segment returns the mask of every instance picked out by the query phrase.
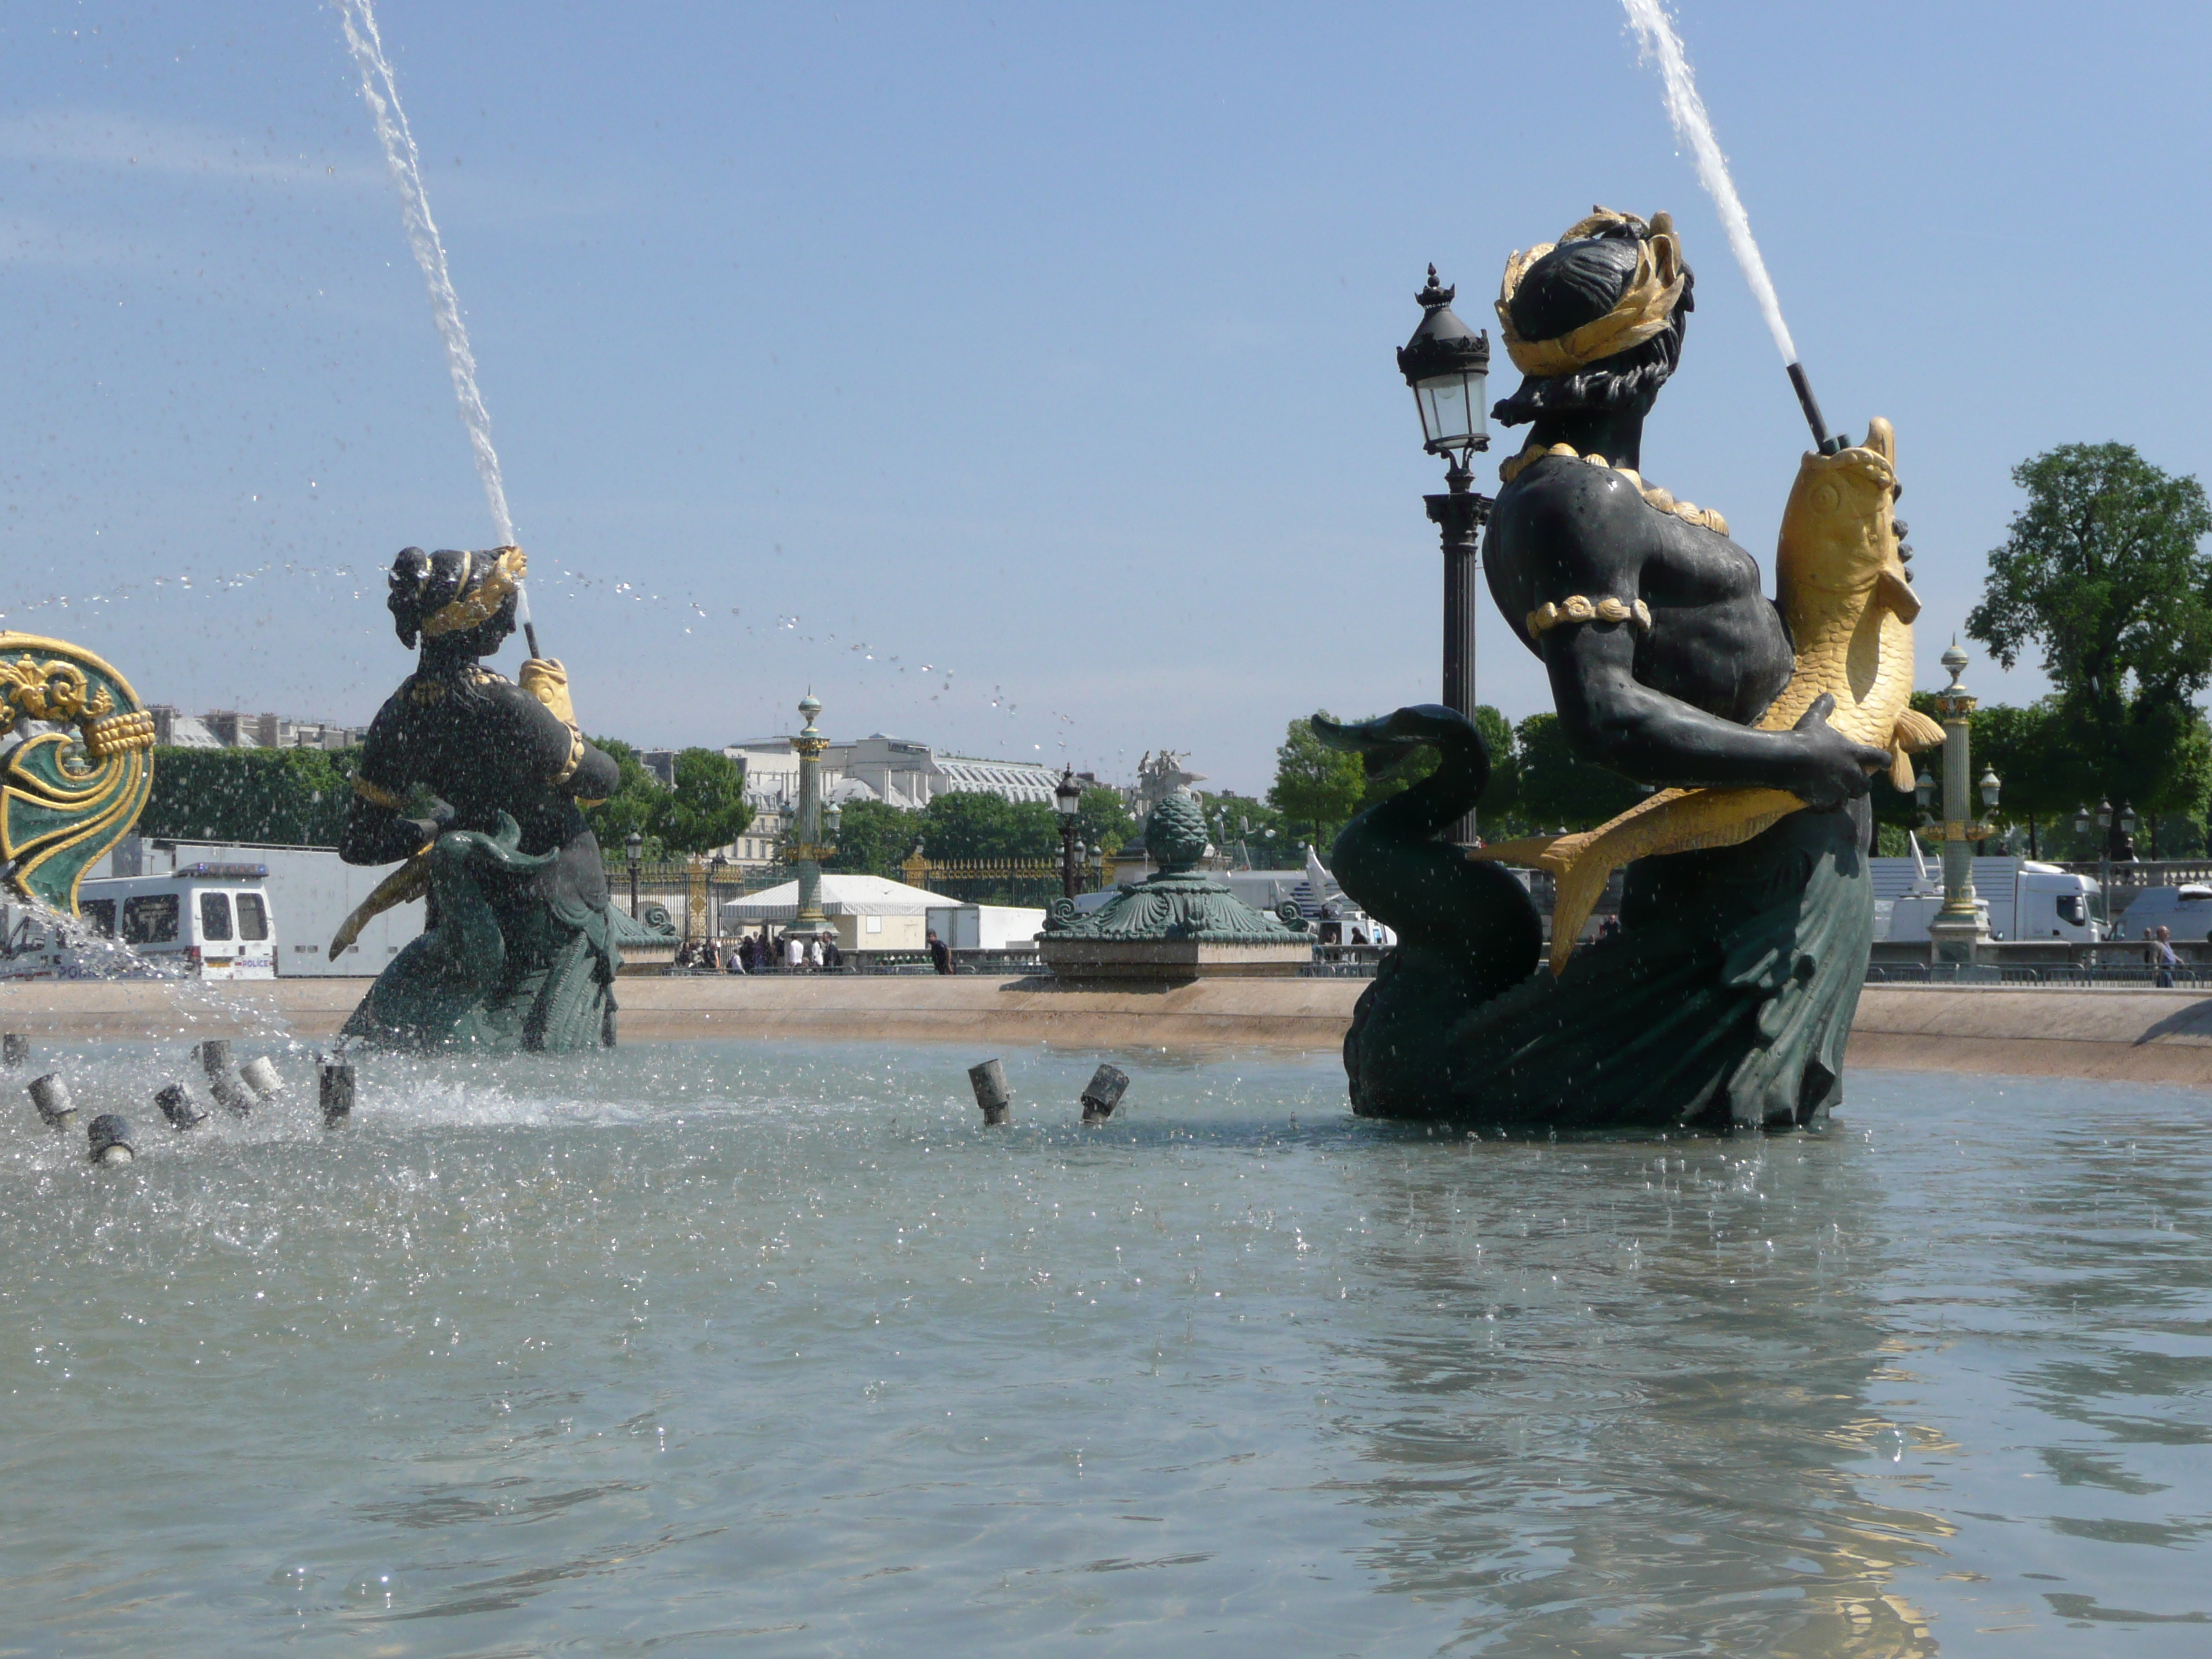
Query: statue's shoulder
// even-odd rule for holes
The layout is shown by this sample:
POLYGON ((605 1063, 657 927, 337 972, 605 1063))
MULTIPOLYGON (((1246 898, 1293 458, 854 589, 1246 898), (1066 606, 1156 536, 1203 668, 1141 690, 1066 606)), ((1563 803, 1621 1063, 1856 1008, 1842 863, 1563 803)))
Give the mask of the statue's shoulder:
POLYGON ((1510 469, 1491 514, 1486 553, 1494 565, 1515 566, 1540 584, 1548 571, 1578 582, 1595 573, 1638 568, 1652 549, 1655 522, 1634 474, 1613 468, 1600 457, 1580 457, 1561 445, 1553 452, 1541 452, 1510 469))

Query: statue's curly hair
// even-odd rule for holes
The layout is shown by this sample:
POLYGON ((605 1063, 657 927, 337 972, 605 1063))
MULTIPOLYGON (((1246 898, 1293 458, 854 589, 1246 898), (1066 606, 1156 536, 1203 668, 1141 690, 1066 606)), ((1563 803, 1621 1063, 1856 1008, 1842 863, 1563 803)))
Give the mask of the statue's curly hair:
MULTIPOLYGON (((1622 224, 1554 248, 1529 266, 1507 307, 1515 329, 1525 340, 1554 339, 1607 314, 1636 280, 1639 235, 1632 224, 1622 224)), ((1641 415, 1651 409, 1660 389, 1679 365, 1687 313, 1694 308, 1694 276, 1685 269, 1682 293, 1666 328, 1639 345, 1563 375, 1526 377, 1516 392, 1494 405, 1492 416, 1503 426, 1522 424, 1548 415, 1616 410, 1641 415)))
MULTIPOLYGON (((388 577, 387 606, 393 617, 396 634, 404 645, 413 649, 425 622, 455 600, 480 587, 494 568, 491 556, 449 549, 427 553, 420 547, 407 547, 396 556, 388 577)), ((514 602, 511 594, 479 629, 444 636, 463 653, 480 655, 495 649, 514 628, 514 602)))

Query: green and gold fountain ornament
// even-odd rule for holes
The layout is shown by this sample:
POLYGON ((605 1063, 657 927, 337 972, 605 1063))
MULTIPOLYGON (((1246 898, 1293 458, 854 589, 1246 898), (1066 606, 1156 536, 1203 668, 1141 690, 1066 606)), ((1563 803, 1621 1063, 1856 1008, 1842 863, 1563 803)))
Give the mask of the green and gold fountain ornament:
POLYGON ((131 830, 147 801, 151 784, 155 723, 128 683, 106 661, 77 646, 52 639, 0 629, 0 875, 15 892, 75 915, 78 886, 87 870, 131 830))

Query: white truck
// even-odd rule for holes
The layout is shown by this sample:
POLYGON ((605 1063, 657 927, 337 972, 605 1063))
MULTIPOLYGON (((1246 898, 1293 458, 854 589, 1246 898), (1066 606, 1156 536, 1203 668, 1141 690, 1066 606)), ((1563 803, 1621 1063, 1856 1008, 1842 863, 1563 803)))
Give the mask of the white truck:
MULTIPOLYGON (((1982 857, 1972 860, 1977 902, 1993 939, 2096 942, 2104 933, 2094 914, 2100 885, 2094 878, 2061 870, 2053 865, 2013 857, 1982 857)), ((1893 942, 1927 941, 1929 926, 1943 904, 1939 861, 1920 854, 1916 838, 1913 857, 1870 859, 1876 913, 1875 939, 1893 942)))
POLYGON ((2141 889, 2115 923, 2114 937, 2140 939, 2145 931, 2161 926, 2167 927, 2172 941, 2204 941, 2212 939, 2212 886, 2191 882, 2177 886, 2157 886, 2141 889))
POLYGON ((33 907, 10 902, 0 918, 0 978, 109 978, 154 974, 228 980, 274 979, 278 945, 266 887, 267 868, 259 863, 196 861, 164 873, 83 880, 77 894, 82 934, 73 939, 33 907))

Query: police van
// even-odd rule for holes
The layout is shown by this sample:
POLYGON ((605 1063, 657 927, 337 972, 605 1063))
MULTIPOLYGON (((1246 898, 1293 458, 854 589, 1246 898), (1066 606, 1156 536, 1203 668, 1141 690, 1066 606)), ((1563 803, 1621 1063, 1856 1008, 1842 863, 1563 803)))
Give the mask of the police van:
POLYGON ((272 979, 276 976, 277 942, 266 885, 267 866, 258 864, 198 862, 164 873, 88 879, 79 884, 78 909, 88 938, 75 943, 51 927, 31 907, 12 903, 0 926, 0 977, 110 978, 131 972, 134 956, 159 972, 223 980, 272 979), (106 939, 129 947, 131 955, 100 948, 106 939))

